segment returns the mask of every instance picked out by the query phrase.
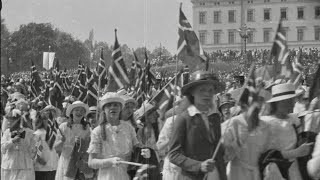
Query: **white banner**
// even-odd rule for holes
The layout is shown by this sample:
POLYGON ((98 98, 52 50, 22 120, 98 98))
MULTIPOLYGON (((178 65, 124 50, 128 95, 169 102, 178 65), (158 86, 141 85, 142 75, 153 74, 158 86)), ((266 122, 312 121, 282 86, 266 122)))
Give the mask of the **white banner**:
POLYGON ((54 66, 55 52, 49 52, 49 63, 48 68, 50 69, 54 67, 54 66))
POLYGON ((47 71, 49 68, 49 52, 43 52, 43 69, 44 67, 47 71))

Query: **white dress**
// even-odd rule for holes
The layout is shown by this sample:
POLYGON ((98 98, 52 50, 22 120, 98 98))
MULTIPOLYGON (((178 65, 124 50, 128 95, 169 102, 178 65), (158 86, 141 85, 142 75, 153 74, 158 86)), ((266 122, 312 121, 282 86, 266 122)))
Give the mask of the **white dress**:
POLYGON ((6 129, 1 140, 1 151, 2 155, 1 172, 1 179, 6 180, 35 180, 35 175, 33 161, 34 156, 35 158, 36 151, 35 146, 35 142, 33 136, 33 130, 27 128, 23 128, 26 132, 24 139, 21 139, 19 143, 13 143, 12 141, 10 129, 6 129))
MULTIPOLYGON (((167 156, 164 158, 164 162, 162 174, 163 175, 162 178, 164 180, 173 180, 177 179, 180 172, 181 168, 175 165, 170 162, 168 157, 167 156)), ((157 144, 159 143, 168 142, 172 137, 174 121, 174 118, 177 116, 174 116, 167 118, 165 122, 163 127, 160 132, 157 144)), ((169 150, 168 144, 167 146, 163 151, 165 152, 161 153, 162 154, 167 154, 169 150)))
POLYGON ((259 125, 256 129, 249 133, 248 130, 248 125, 242 113, 223 123, 222 122, 222 126, 223 144, 225 148, 225 159, 230 161, 227 170, 227 174, 228 180, 260 180, 260 173, 258 163, 259 158, 262 153, 266 151, 270 135, 270 131, 269 127, 265 122, 261 121, 259 125))
MULTIPOLYGON (((279 151, 286 150, 291 150, 296 148, 297 138, 296 132, 293 126, 294 123, 297 127, 299 124, 299 119, 294 115, 292 114, 291 113, 287 119, 280 119, 274 116, 262 116, 261 119, 270 125, 271 132, 271 136, 268 149, 274 149, 279 151)), ((289 169, 289 176, 290 180, 302 180, 302 179, 296 159, 288 159, 293 162, 289 169)), ((278 180, 282 180, 281 176, 278 180)), ((269 178, 264 178, 267 179, 269 178)))
MULTIPOLYGON (((130 161, 130 157, 134 146, 138 144, 138 141, 134 129, 127 123, 121 121, 119 126, 112 126, 109 124, 105 125, 106 133, 106 142, 102 138, 102 130, 101 126, 96 127, 92 132, 91 136, 91 140, 87 153, 94 153, 98 154, 98 159, 105 159, 115 157, 121 158, 126 161, 130 161)), ((100 168, 98 174, 97 180, 129 180, 129 177, 127 173, 127 166, 122 164, 106 168, 100 168)))
MULTIPOLYGON (((69 126, 68 128, 68 123, 64 121, 59 127, 62 133, 66 138, 66 140, 62 148, 62 150, 58 163, 55 180, 73 180, 73 179, 66 177, 65 174, 66 174, 70 159, 71 159, 72 151, 75 144, 75 136, 77 136, 83 139, 90 137, 90 127, 88 126, 87 125, 86 130, 83 130, 83 125, 81 124, 73 124, 71 130, 69 126)), ((61 141, 61 135, 59 130, 58 133, 57 141, 61 141)))

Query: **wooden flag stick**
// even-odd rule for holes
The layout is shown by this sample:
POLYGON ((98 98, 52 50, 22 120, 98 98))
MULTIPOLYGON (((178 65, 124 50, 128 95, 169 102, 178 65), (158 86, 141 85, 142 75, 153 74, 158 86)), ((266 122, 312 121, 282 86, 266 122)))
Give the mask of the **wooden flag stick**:
POLYGON ((129 165, 138 166, 140 167, 144 165, 145 164, 131 162, 127 161, 119 161, 119 163, 125 164, 129 165))

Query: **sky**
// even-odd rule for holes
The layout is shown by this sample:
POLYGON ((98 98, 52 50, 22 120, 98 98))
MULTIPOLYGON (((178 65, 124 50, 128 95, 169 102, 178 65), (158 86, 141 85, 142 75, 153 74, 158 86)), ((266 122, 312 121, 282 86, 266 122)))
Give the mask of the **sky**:
POLYGON ((99 41, 104 41, 110 44, 114 44, 114 29, 117 28, 118 39, 120 44, 126 44, 131 48, 143 47, 144 46, 151 50, 160 45, 166 47, 173 55, 176 51, 178 36, 178 25, 179 3, 183 1, 183 10, 189 21, 192 25, 192 3, 188 0, 2 0, 3 6, 1 13, 1 17, 5 19, 5 22, 10 32, 18 30, 20 25, 32 22, 41 23, 50 23, 56 28, 72 34, 76 38, 83 40, 88 39, 90 30, 94 29, 94 40, 99 41))

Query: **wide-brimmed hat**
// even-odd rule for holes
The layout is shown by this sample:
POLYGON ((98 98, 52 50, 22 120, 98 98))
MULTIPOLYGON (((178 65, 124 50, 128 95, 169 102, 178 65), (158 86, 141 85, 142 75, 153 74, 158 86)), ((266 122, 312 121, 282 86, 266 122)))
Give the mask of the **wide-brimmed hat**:
POLYGON ((108 92, 102 97, 101 98, 99 103, 99 107, 97 107, 101 110, 103 110, 104 105, 106 105, 108 103, 118 102, 119 103, 122 105, 122 109, 124 107, 125 103, 124 99, 118 94, 114 92, 108 92))
POLYGON ((57 117, 61 116, 61 110, 60 109, 55 107, 56 106, 51 105, 47 105, 45 108, 40 111, 40 113, 43 113, 47 111, 53 111, 54 115, 57 117))
POLYGON ((217 87, 219 92, 223 91, 224 87, 224 84, 220 82, 219 81, 217 77, 213 73, 206 71, 199 70, 191 74, 190 77, 189 83, 188 83, 181 88, 181 91, 182 95, 185 95, 191 92, 187 91, 189 90, 193 87, 202 84, 212 84, 217 87))
POLYGON ((221 111, 221 107, 224 105, 229 104, 232 106, 234 106, 236 102, 231 96, 231 94, 227 93, 225 94, 223 94, 220 98, 219 111, 221 111))
POLYGON ((23 93, 17 92, 15 92, 9 95, 9 99, 12 103, 13 102, 17 101, 21 99, 25 99, 26 98, 25 95, 21 94, 23 93))
POLYGON ((70 117, 70 115, 73 109, 77 107, 83 107, 85 110, 86 111, 84 116, 87 116, 88 112, 89 114, 89 109, 88 105, 80 101, 76 101, 74 102, 70 105, 67 107, 66 114, 67 117, 70 117))
POLYGON ((272 98, 268 101, 267 101, 268 103, 273 102, 281 101, 283 100, 290 99, 296 97, 295 90, 295 86, 291 83, 285 83, 283 84, 279 84, 272 87, 272 98))
POLYGON ((133 103, 135 106, 136 108, 138 105, 138 103, 134 98, 127 95, 122 95, 123 100, 124 98, 125 104, 129 103, 133 103))
POLYGON ((98 112, 98 108, 96 106, 93 106, 89 107, 89 113, 87 115, 91 114, 95 113, 94 114, 98 112))
POLYGON ((15 107, 21 111, 29 111, 30 107, 28 101, 27 101, 24 99, 20 99, 17 101, 15 101, 15 107))
POLYGON ((147 101, 143 102, 140 108, 134 112, 134 118, 135 120, 142 119, 140 118, 144 116, 144 115, 152 110, 154 110, 156 107, 147 101))

